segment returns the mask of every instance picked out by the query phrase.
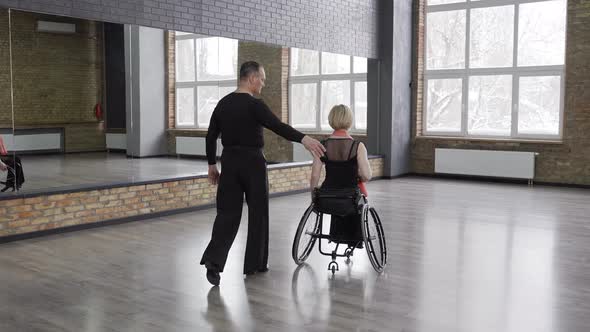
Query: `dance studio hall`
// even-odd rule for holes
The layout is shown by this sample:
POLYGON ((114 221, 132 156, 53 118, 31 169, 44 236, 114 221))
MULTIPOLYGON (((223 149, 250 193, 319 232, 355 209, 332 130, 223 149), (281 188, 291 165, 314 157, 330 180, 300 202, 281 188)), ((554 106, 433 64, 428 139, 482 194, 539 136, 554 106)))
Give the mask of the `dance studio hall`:
POLYGON ((70 0, 0 0, 0 332, 318 331, 459 332, 590 332, 590 92, 590 4, 585 0, 70 0))

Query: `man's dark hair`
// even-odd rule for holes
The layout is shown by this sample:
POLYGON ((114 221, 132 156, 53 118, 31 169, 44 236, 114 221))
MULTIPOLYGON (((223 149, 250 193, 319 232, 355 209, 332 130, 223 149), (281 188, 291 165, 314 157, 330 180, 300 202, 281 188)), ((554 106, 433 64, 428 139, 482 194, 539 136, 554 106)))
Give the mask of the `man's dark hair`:
POLYGON ((252 61, 249 61, 245 62, 241 65, 240 70, 239 76, 240 80, 246 79, 248 77, 253 74, 258 74, 261 67, 261 66, 258 62, 252 61))

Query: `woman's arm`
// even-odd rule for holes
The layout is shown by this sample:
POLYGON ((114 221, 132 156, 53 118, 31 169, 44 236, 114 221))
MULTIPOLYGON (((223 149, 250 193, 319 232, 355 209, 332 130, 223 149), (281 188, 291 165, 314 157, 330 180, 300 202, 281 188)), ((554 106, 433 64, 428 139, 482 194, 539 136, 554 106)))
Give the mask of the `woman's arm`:
POLYGON ((368 158, 368 154, 366 149, 363 143, 361 142, 358 147, 357 152, 357 158, 359 177, 362 182, 366 182, 370 180, 372 176, 372 173, 368 158))
POLYGON ((314 156, 311 173, 310 182, 310 190, 313 192, 314 189, 319 186, 319 182, 322 168, 323 164, 321 160, 318 158, 314 156))

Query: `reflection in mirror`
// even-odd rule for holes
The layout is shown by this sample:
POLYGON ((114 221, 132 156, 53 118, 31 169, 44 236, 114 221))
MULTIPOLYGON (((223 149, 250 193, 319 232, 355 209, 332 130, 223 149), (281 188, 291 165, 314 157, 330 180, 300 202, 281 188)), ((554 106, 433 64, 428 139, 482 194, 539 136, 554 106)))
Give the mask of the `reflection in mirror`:
MULTIPOLYGON (((0 98, 3 102, 0 117, 2 136, 7 149, 21 160, 26 180, 21 189, 22 193, 81 188, 129 182, 159 180, 206 174, 205 137, 213 111, 219 100, 237 88, 239 64, 246 61, 258 61, 264 66, 267 78, 266 85, 260 96, 278 118, 305 133, 320 138, 332 133, 327 121, 327 113, 333 105, 343 103, 349 105, 355 114, 351 132, 355 138, 366 140, 367 86, 367 58, 251 42, 129 25, 116 24, 27 12, 2 9, 0 15, 0 60, 2 64, 0 98), (10 104, 11 92, 14 97, 14 104, 10 104), (13 61, 10 66, 10 51, 13 61)), ((269 163, 309 160, 311 155, 300 145, 289 142, 265 129, 265 154, 269 163)), ((217 155, 221 154, 222 147, 219 139, 217 155)))
POLYGON ((134 180, 134 159, 126 157, 131 156, 127 149, 128 137, 133 136, 134 124, 131 112, 127 112, 128 95, 132 93, 128 86, 126 75, 125 29, 124 25, 103 22, 104 72, 104 94, 102 98, 102 108, 105 133, 105 146, 107 153, 103 153, 106 161, 105 169, 107 174, 122 174, 116 179, 105 179, 106 184, 115 181, 134 180))
POLYGON ((103 69, 104 71, 102 24, 97 22, 12 10, 10 14, 10 26, 11 42, 9 48, 12 58, 11 66, 12 80, 14 134, 10 148, 21 161, 26 180, 22 187, 22 193, 44 189, 67 186, 74 186, 103 180, 101 173, 96 171, 97 161, 105 160, 104 107, 102 100, 104 93, 103 69))
POLYGON ((24 180, 24 174, 22 170, 22 164, 19 157, 14 153, 14 123, 13 106, 11 61, 12 63, 11 46, 12 41, 11 34, 11 11, 7 9, 0 9, 0 78, 0 99, 1 103, 0 120, 1 125, 0 134, 0 193, 17 193, 22 187, 24 180))
MULTIPOLYGON (((167 38, 169 51, 168 64, 168 93, 169 154, 179 156, 178 162, 188 165, 187 175, 197 172, 207 173, 207 163, 205 159, 205 137, 213 111, 219 100, 237 89, 238 54, 238 41, 233 39, 170 31, 167 38)), ((222 147, 219 139, 217 145, 217 156, 221 155, 222 147)))
MULTIPOLYGON (((334 105, 344 104, 350 107, 353 113, 353 122, 350 132, 354 138, 366 143, 367 113, 367 58, 292 48, 290 52, 289 101, 289 119, 292 126, 306 133, 321 137, 325 137, 333 131, 327 120, 329 112, 334 105)), ((293 161, 307 160, 312 159, 302 147, 294 144, 293 161)))

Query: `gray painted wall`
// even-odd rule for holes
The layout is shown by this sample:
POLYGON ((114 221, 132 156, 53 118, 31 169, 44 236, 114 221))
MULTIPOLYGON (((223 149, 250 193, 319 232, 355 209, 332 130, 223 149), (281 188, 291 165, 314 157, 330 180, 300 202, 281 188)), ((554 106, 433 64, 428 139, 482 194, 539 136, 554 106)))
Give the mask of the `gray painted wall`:
POLYGON ((126 25, 124 28, 125 50, 125 66, 126 88, 126 121, 127 155, 132 156, 139 156, 140 152, 140 135, 139 116, 139 109, 138 105, 140 104, 139 81, 135 78, 139 77, 139 61, 137 61, 139 46, 139 26, 126 25))
POLYGON ((367 124, 369 153, 386 155, 384 169, 385 176, 398 176, 410 172, 411 162, 410 148, 411 138, 411 90, 409 85, 411 81, 412 55, 412 0, 398 0, 394 3, 390 1, 381 1, 379 9, 380 13, 378 34, 379 42, 379 60, 370 60, 368 64, 368 113, 367 124))
POLYGON ((378 0, 215 0, 120 0, 0 0, 0 6, 39 12, 94 20, 200 33, 213 36, 221 36, 243 40, 263 42, 284 46, 304 48, 377 58, 377 34, 378 0))
POLYGON ((140 157, 144 156, 163 155, 167 154, 166 127, 167 122, 166 113, 166 81, 165 70, 166 66, 165 57, 165 38, 163 30, 143 27, 139 27, 139 58, 140 74, 139 78, 140 82, 140 116, 139 120, 140 130, 140 157))
POLYGON ((413 29, 412 22, 412 0, 397 0, 394 2, 393 15, 393 54, 392 58, 393 66, 393 83, 392 98, 393 112, 392 116, 393 124, 393 128, 391 132, 392 149, 391 150, 391 176, 401 175, 410 172, 411 168, 411 89, 410 84, 412 80, 412 33, 413 29))
POLYGON ((166 117, 165 58, 164 31, 160 29, 149 28, 136 26, 125 26, 126 70, 128 86, 127 93, 127 154, 136 157, 142 157, 167 154, 166 129, 166 117))
POLYGON ((367 70, 367 134, 368 132, 367 141, 367 149, 370 154, 382 154, 383 149, 380 146, 382 140, 380 132, 381 128, 380 123, 380 90, 381 92, 380 83, 380 60, 372 59, 368 59, 367 70))

